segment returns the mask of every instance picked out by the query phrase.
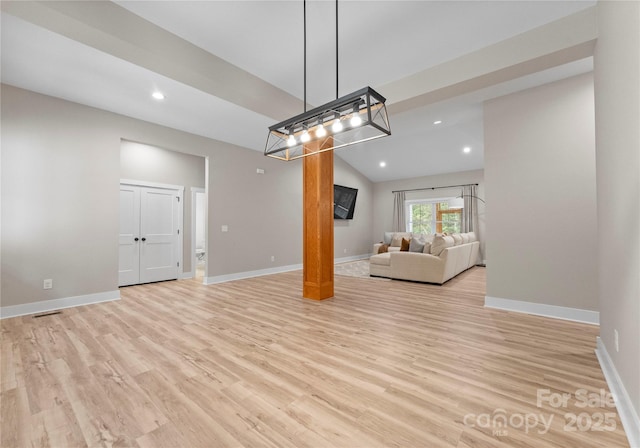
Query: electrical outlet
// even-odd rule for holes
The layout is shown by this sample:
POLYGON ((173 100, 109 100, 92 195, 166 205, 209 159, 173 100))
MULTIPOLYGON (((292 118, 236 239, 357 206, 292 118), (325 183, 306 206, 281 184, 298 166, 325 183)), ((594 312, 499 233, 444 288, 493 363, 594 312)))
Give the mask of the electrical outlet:
POLYGON ((347 253, 347 249, 345 247, 344 252, 345 255, 347 253))
POLYGON ((221 227, 221 231, 224 232, 228 232, 228 226, 226 225, 222 225, 221 227))
POLYGON ((275 260, 275 256, 272 255, 271 258, 271 262, 274 262, 275 260))
POLYGON ((617 329, 615 329, 614 332, 614 340, 615 348, 616 352, 619 352, 619 335, 617 329))
POLYGON ((53 280, 51 279, 45 279, 43 282, 43 289, 52 289, 53 287, 53 280))

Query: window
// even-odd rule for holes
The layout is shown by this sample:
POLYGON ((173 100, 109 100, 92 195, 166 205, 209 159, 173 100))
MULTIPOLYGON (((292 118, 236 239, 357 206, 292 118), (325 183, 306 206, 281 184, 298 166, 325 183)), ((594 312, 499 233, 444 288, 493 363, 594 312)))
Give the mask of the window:
POLYGON ((433 200, 406 201, 407 213, 407 231, 415 233, 433 234, 434 233, 461 233, 461 227, 462 209, 449 209, 449 204, 447 200, 441 199, 433 200))
POLYGON ((436 232, 449 234, 461 232, 462 209, 449 209, 448 201, 443 203, 436 203, 436 232))

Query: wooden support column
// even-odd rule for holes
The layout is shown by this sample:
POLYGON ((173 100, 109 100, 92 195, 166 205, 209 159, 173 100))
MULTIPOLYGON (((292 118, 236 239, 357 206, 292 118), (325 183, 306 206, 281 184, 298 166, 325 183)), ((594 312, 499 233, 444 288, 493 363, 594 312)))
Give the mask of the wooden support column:
POLYGON ((333 151, 317 152, 325 147, 333 146, 332 138, 327 138, 322 146, 319 142, 312 142, 304 146, 305 153, 318 153, 303 157, 303 297, 316 300, 323 300, 334 296, 334 233, 333 210, 333 151))

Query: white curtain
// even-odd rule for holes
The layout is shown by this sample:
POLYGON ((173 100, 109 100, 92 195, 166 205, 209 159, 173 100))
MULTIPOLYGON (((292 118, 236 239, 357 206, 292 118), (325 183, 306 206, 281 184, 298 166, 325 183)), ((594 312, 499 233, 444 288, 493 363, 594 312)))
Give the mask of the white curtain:
POLYGON ((478 214, 477 185, 468 185, 463 187, 462 195, 464 200, 464 207, 462 211, 462 225, 461 232, 477 232, 478 214))
POLYGON ((393 223, 393 231, 398 232, 406 232, 405 200, 405 196, 406 196, 404 191, 399 191, 394 193, 394 200, 393 223))

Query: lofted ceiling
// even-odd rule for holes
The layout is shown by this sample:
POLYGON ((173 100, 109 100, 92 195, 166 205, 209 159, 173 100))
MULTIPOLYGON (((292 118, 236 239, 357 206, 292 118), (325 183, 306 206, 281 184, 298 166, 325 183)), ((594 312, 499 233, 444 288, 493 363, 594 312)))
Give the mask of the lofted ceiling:
MULTIPOLYGON (((269 125, 303 110, 303 38, 302 1, 235 1, 2 2, 2 82, 26 89, 209 137, 263 152, 269 125), (162 102, 150 98, 156 89, 167 96, 162 102)), ((579 15, 596 3, 591 1, 339 1, 339 95, 370 85, 387 97, 393 136, 336 151, 338 155, 374 182, 483 168, 482 101, 591 70, 592 62, 587 46, 590 32, 579 33, 588 17, 579 15), (567 47, 544 49, 550 56, 531 55, 531 61, 519 60, 521 41, 539 42, 556 30, 540 28, 569 17, 577 18, 556 27, 567 47), (496 68, 480 72, 485 64, 496 64, 496 68), (467 155, 461 151, 466 145, 472 149, 467 155), (500 61, 513 59, 510 65, 500 61)), ((312 107, 336 98, 335 38, 335 1, 307 1, 307 100, 312 107)))

